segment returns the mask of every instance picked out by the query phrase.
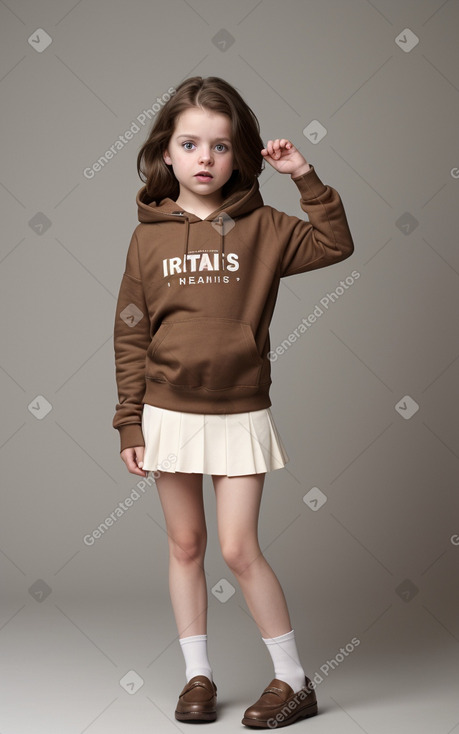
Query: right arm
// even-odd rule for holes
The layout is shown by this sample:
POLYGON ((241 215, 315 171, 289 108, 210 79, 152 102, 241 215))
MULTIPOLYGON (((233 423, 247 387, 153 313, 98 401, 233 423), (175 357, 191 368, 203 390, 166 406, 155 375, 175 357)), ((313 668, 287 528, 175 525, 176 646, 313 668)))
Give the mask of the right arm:
MULTIPOLYGON (((112 426, 120 432, 120 452, 125 462, 127 456, 133 459, 134 449, 143 447, 137 459, 143 459, 143 449, 145 445, 142 429, 142 416, 143 406, 142 401, 145 391, 145 365, 146 351, 150 343, 150 328, 149 317, 144 295, 139 263, 137 234, 134 230, 127 254, 125 269, 120 286, 115 315, 113 344, 115 355, 116 378, 118 393, 118 401, 112 426), (130 447, 130 452, 122 453, 130 447)), ((138 469, 135 473, 145 476, 145 472, 138 469)), ((128 464, 128 470, 132 470, 128 464)))

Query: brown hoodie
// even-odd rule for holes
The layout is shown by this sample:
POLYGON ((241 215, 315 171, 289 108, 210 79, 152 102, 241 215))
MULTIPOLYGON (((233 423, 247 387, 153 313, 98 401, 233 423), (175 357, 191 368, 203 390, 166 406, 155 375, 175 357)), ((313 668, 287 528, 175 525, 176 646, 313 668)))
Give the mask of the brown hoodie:
POLYGON ((257 178, 250 189, 228 199, 205 219, 183 210, 170 197, 157 202, 148 200, 145 185, 139 190, 136 198, 139 222, 131 238, 117 303, 114 328, 114 344, 118 398, 112 426, 120 432, 121 449, 145 445, 141 424, 144 403, 176 411, 219 414, 259 410, 270 406, 269 328, 277 296, 280 278, 332 265, 349 257, 355 248, 338 191, 322 183, 312 164, 308 172, 293 179, 301 195, 300 204, 310 221, 288 215, 263 203, 257 178))

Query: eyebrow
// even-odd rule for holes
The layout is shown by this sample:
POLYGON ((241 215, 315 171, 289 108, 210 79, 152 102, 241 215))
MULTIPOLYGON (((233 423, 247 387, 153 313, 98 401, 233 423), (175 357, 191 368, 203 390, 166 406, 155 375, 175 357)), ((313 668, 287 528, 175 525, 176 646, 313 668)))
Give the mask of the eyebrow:
MULTIPOLYGON (((182 134, 176 137, 179 138, 191 138, 196 140, 200 140, 199 136, 192 134, 182 134)), ((220 140, 231 143, 231 139, 224 137, 220 137, 222 138, 217 138, 214 140, 220 140)))

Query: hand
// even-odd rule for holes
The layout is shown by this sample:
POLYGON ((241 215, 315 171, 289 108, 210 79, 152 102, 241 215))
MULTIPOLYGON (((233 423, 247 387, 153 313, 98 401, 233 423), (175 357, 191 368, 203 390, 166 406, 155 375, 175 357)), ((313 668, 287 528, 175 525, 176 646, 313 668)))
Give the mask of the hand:
POLYGON ((310 170, 310 166, 302 155, 289 140, 283 139, 277 139, 275 140, 269 140, 266 147, 261 150, 264 159, 279 172, 285 174, 289 173, 293 177, 299 176, 310 170))
POLYGON ((129 472, 144 477, 148 477, 148 472, 143 470, 140 465, 143 463, 145 446, 140 446, 138 447, 130 447, 123 450, 120 455, 122 459, 125 463, 129 472))

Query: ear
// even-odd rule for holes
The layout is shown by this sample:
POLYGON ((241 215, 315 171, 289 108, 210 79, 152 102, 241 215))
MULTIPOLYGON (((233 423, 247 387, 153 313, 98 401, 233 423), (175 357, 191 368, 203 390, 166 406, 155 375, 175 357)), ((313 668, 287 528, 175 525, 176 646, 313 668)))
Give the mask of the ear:
POLYGON ((163 154, 163 158, 164 160, 167 165, 172 165, 172 162, 167 149, 166 149, 163 154))

